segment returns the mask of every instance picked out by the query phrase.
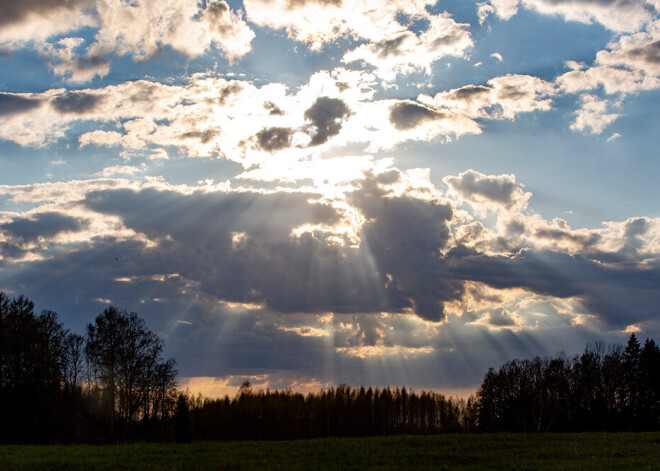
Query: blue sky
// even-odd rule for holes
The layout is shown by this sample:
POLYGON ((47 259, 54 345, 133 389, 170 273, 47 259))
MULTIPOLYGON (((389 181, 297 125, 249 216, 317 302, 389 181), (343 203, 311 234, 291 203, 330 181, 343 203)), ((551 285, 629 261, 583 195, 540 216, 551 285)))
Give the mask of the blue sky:
POLYGON ((656 0, 507 0, 463 1, 283 0, 211 1, 34 0, 0 6, 0 291, 33 297, 40 308, 55 309, 69 328, 79 331, 109 304, 140 313, 165 340, 169 354, 177 358, 182 385, 212 395, 227 393, 248 377, 256 386, 307 390, 337 383, 410 386, 462 393, 475 389, 487 368, 516 357, 580 351, 588 341, 619 342, 635 330, 641 336, 658 336, 660 229, 659 205, 660 3, 656 0))

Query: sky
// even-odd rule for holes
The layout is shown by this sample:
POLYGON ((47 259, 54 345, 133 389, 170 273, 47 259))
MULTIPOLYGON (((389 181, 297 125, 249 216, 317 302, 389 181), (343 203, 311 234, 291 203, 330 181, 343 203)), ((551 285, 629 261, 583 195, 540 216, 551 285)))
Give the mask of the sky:
POLYGON ((634 331, 641 338, 660 337, 660 118, 660 0, 391 0, 161 0, 28 0, 0 3, 0 290, 11 296, 26 295, 41 309, 56 310, 67 328, 79 332, 109 305, 139 313, 166 344, 165 355, 176 358, 181 385, 213 397, 233 390, 248 378, 255 387, 311 391, 337 384, 410 387, 462 395, 476 390, 487 370, 514 358, 580 352, 588 342, 621 343, 634 331))

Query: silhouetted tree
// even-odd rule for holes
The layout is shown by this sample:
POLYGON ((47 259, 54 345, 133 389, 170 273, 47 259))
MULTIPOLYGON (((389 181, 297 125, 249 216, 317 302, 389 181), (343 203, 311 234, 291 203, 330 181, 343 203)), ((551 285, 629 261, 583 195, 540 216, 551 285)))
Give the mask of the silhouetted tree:
POLYGON ((186 443, 191 441, 191 426, 190 411, 187 394, 179 393, 174 416, 175 424, 175 441, 186 443))
POLYGON ((130 438, 133 431, 133 425, 136 418, 140 418, 146 422, 164 412, 165 401, 175 386, 175 377, 174 360, 163 361, 161 357, 163 346, 162 340, 147 328, 143 320, 135 313, 127 313, 110 306, 87 327, 87 341, 86 352, 88 361, 99 381, 107 401, 106 405, 109 416, 110 439, 115 439, 115 422, 118 417, 125 428, 123 438, 130 438))

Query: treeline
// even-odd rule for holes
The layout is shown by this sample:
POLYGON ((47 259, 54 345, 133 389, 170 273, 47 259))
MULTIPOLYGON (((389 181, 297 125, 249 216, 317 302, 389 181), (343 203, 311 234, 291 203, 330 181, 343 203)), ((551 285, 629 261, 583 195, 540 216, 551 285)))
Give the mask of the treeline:
POLYGON ((470 430, 476 427, 476 408, 472 400, 452 399, 437 393, 424 391, 419 394, 404 388, 354 388, 345 385, 305 395, 288 390, 280 391, 253 391, 247 381, 241 386, 235 398, 211 399, 180 397, 177 417, 186 419, 177 421, 177 435, 178 439, 211 440, 270 440, 383 435, 406 434, 432 434, 470 430))
POLYGON ((559 355, 544 358, 536 357, 530 360, 515 360, 507 363, 498 370, 489 369, 477 394, 479 429, 485 431, 545 432, 550 431, 623 431, 660 430, 660 349, 652 339, 647 339, 642 347, 633 332, 624 348, 620 345, 612 345, 606 353, 603 344, 587 347, 583 353, 572 358, 559 355))
POLYGON ((0 442, 25 443, 115 442, 124 441, 256 440, 408 434, 430 434, 472 431, 504 431, 525 432, 619 430, 660 430, 660 350, 651 338, 641 345, 633 333, 625 347, 616 344, 605 351, 604 345, 588 346, 583 353, 570 358, 565 355, 510 361, 497 370, 489 369, 476 395, 466 400, 449 398, 431 391, 415 392, 404 388, 357 388, 344 385, 305 395, 291 391, 254 391, 246 381, 233 398, 212 399, 177 391, 175 361, 163 359, 163 341, 149 329, 138 315, 108 307, 88 325, 84 336, 67 331, 53 311, 34 312, 34 303, 22 296, 12 299, 0 292, 0 442))
POLYGON ((172 438, 173 415, 176 404, 176 373, 174 360, 162 359, 163 341, 145 326, 144 321, 135 314, 109 307, 87 326, 86 337, 65 330, 55 311, 34 312, 34 303, 22 296, 12 299, 0 292, 0 442, 36 443, 99 442, 172 438))

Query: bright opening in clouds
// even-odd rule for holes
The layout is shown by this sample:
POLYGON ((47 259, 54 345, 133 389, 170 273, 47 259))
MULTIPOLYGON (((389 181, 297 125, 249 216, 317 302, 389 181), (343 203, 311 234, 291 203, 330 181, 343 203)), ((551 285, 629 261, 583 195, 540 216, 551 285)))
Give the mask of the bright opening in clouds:
POLYGON ((109 304, 139 313, 166 342, 168 356, 176 357, 185 385, 210 395, 224 394, 248 378, 260 387, 291 387, 305 392, 334 384, 403 385, 462 393, 476 388, 487 368, 516 357, 580 351, 588 341, 622 342, 633 329, 642 337, 660 336, 660 161, 657 150, 660 144, 660 3, 649 0, 491 0, 487 1, 257 0, 135 0, 29 0, 0 6, 0 292, 22 294, 59 313, 66 326, 78 332, 109 304))

